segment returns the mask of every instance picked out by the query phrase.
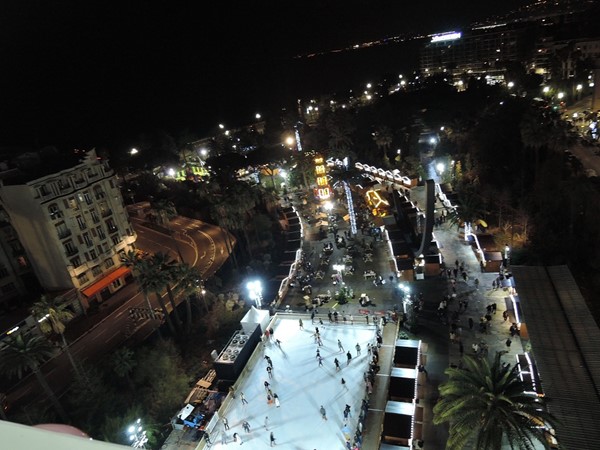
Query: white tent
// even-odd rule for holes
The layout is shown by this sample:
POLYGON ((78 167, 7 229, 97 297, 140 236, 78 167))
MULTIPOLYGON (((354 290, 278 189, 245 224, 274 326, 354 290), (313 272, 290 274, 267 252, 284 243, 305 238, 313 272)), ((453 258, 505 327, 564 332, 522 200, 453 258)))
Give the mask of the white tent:
POLYGON ((257 309, 253 305, 240 322, 241 325, 246 334, 251 335, 255 330, 257 326, 261 326, 261 332, 264 333, 267 329, 270 318, 269 312, 266 310, 257 309))

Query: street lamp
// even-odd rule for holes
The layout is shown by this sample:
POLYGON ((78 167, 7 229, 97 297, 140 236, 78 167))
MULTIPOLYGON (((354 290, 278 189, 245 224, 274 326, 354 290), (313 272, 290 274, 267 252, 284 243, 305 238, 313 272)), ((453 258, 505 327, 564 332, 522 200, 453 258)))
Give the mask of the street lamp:
POLYGON ((582 84, 578 84, 576 87, 577 92, 578 91, 581 91, 583 89, 583 85, 582 84))
POLYGON ((333 267, 333 269, 339 273, 339 283, 342 284, 343 284, 343 270, 345 270, 345 265, 343 264, 334 264, 333 267))
POLYGON ((255 115, 255 119, 259 120, 262 117, 260 113, 256 113, 255 115))
POLYGON ((563 99, 565 94, 562 92, 560 92, 557 94, 557 98, 560 100, 562 100, 563 99))
POLYGON ((134 424, 130 425, 128 429, 129 439, 133 448, 145 448, 145 444, 148 442, 148 438, 146 432, 143 428, 141 424, 141 420, 139 417, 134 424))
POLYGON ((129 153, 131 154, 129 155, 134 155, 138 153, 139 152, 136 148, 132 148, 129 153))
POLYGON ((445 167, 444 163, 440 163, 442 162, 436 164, 436 170, 440 176, 442 175, 445 169, 445 167))
POLYGON ((262 305, 262 286, 260 280, 255 280, 247 283, 247 287, 249 291, 249 295, 250 299, 254 300, 256 308, 260 308, 262 305))
POLYGON ((515 83, 511 81, 507 83, 507 87, 510 89, 514 87, 515 84, 513 84, 515 83))
POLYGON ((295 140, 292 136, 288 136, 287 138, 286 136, 285 143, 290 147, 294 146, 295 140))
POLYGON ((226 127, 222 124, 220 124, 218 125, 220 129, 224 129, 226 127))

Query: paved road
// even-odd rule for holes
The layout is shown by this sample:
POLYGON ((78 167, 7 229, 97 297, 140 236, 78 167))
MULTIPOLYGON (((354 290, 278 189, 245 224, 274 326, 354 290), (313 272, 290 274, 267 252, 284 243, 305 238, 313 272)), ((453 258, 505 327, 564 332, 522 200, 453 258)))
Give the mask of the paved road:
MULTIPOLYGON (((68 335, 71 341, 70 349, 78 361, 94 361, 126 341, 141 342, 154 332, 160 322, 148 319, 134 325, 130 320, 128 311, 132 308, 145 308, 147 304, 136 283, 130 283, 103 304, 98 314, 78 321, 68 327, 68 335)), ((177 246, 186 263, 198 268, 204 279, 210 278, 229 257, 224 241, 224 234, 219 227, 188 218, 179 217, 171 221, 170 227, 174 237, 155 229, 144 226, 143 222, 133 219, 132 223, 138 235, 137 246, 144 251, 153 252, 165 252, 176 258, 178 254, 177 246)), ((50 386, 59 394, 67 389, 72 377, 70 364, 65 354, 61 353, 43 366, 42 370, 48 379, 50 386)), ((26 404, 34 402, 43 394, 34 376, 29 376, 7 391, 7 401, 9 405, 26 404)), ((153 308, 159 308, 155 295, 150 295, 150 301, 153 308)), ((176 303, 180 304, 183 298, 178 298, 176 303)), ((170 305, 165 301, 169 310, 170 305)))

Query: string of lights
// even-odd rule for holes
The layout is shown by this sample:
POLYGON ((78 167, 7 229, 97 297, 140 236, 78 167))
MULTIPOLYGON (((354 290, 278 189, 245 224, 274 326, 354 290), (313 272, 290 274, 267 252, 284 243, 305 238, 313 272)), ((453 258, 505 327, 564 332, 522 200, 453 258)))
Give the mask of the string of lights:
POLYGON ((352 194, 348 184, 346 181, 343 181, 344 188, 347 200, 349 218, 351 231, 352 235, 356 235, 357 233, 356 219, 354 210, 353 205, 352 194))

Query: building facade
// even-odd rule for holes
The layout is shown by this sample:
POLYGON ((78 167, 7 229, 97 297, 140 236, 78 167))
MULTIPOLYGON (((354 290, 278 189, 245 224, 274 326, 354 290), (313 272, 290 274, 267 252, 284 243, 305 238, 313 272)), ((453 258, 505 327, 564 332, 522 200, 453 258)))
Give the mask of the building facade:
POLYGON ((97 157, 95 150, 91 150, 76 164, 61 170, 28 179, 13 170, 3 175, 0 187, 0 199, 27 254, 32 267, 42 287, 48 291, 67 291, 74 288, 80 292, 80 299, 84 308, 101 301, 123 286, 130 271, 121 263, 121 256, 134 248, 136 235, 129 221, 115 175, 108 162, 97 157))

